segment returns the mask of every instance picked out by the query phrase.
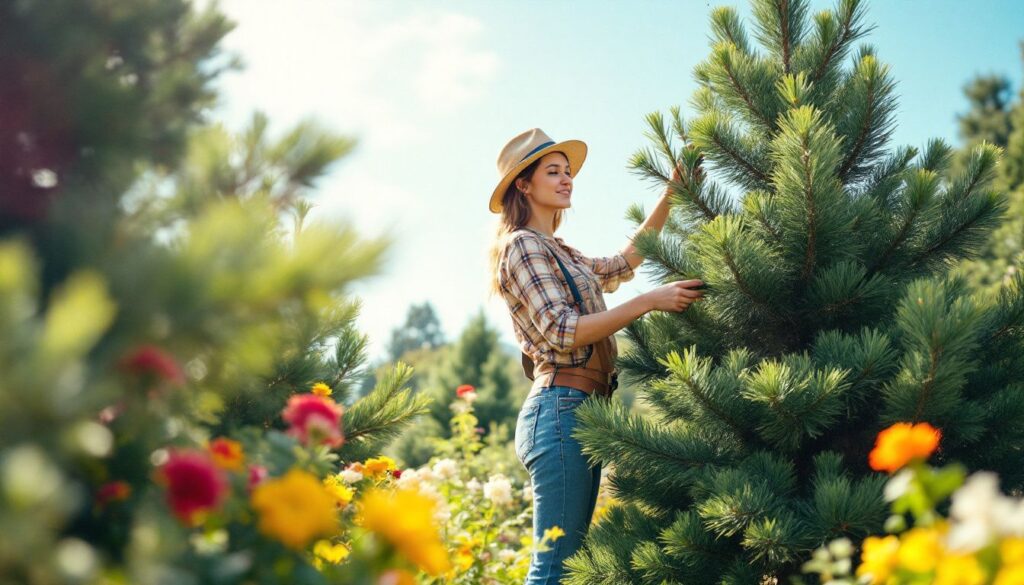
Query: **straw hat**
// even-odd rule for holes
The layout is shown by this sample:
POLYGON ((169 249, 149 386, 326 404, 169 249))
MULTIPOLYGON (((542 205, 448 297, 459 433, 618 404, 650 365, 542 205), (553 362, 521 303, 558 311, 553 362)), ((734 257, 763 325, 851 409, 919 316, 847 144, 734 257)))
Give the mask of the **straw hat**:
POLYGON ((556 143, 539 128, 533 128, 514 137, 503 147, 497 160, 498 173, 501 178, 490 199, 489 210, 494 213, 500 213, 502 209, 502 199, 510 184, 519 173, 534 161, 553 151, 561 151, 566 155, 570 169, 570 176, 576 177, 586 157, 587 147, 584 142, 577 140, 568 140, 556 143))

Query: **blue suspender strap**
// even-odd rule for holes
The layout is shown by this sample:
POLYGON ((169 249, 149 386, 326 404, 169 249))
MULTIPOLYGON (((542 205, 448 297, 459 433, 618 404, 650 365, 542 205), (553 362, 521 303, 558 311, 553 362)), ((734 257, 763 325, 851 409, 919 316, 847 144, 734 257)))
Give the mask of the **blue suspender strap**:
MULTIPOLYGON (((551 252, 559 266, 571 290, 575 302, 581 314, 586 314, 586 309, 584 305, 579 291, 574 280, 557 254, 546 241, 544 243, 551 252)), ((588 362, 595 348, 593 344, 588 346, 589 352, 585 361, 584 359, 584 365, 588 362)), ((557 364, 555 364, 555 368, 552 375, 557 374, 557 364)))

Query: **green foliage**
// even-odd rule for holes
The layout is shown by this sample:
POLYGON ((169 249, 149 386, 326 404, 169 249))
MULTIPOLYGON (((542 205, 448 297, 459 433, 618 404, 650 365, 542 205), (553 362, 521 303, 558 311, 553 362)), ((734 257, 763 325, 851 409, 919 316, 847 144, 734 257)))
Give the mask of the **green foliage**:
POLYGON ((497 432, 498 427, 514 428, 520 405, 528 390, 527 381, 522 375, 518 357, 509 356, 499 347, 497 331, 488 323, 481 310, 470 321, 457 340, 443 351, 432 354, 433 363, 422 363, 425 379, 421 379, 419 392, 431 398, 429 417, 423 417, 390 448, 389 452, 409 466, 421 465, 437 452, 434 446, 436 439, 449 438, 452 407, 457 387, 464 385, 474 386, 476 396, 475 409, 480 427, 487 433, 497 432))
POLYGON ((354 328, 360 305, 348 292, 354 282, 376 273, 390 240, 362 237, 350 223, 307 222, 310 190, 332 164, 351 150, 354 142, 304 121, 275 139, 267 134, 268 120, 258 113, 238 136, 202 121, 214 99, 213 79, 234 61, 219 54, 218 43, 231 26, 213 6, 199 13, 185 0, 145 0, 121 4, 97 0, 42 2, 28 0, 2 4, 0 22, 4 51, 0 72, 9 83, 0 94, 6 122, 0 126, 0 143, 24 145, 0 164, 0 460, 0 573, 4 582, 35 584, 62 582, 240 582, 257 578, 266 583, 350 582, 349 576, 315 571, 311 550, 290 548, 257 526, 260 513, 250 507, 245 469, 232 471, 226 488, 232 495, 196 529, 173 517, 167 487, 154 483, 159 466, 181 448, 200 452, 208 440, 224 433, 240 438, 248 464, 265 466, 273 479, 293 468, 312 475, 315 487, 343 458, 360 457, 381 447, 426 407, 426 399, 406 389, 409 369, 399 364, 361 401, 353 395, 365 357, 366 338, 354 328), (314 382, 327 382, 346 405, 343 423, 347 441, 338 449, 305 443, 283 432, 282 410, 293 395, 306 392, 314 382))
MULTIPOLYGON (((986 245, 980 250, 978 259, 962 262, 959 270, 970 279, 972 285, 993 294, 1024 268, 1024 90, 1018 91, 1015 102, 1010 100, 1010 84, 1004 77, 980 76, 963 88, 972 109, 960 117, 961 134, 966 146, 957 154, 955 166, 963 166, 971 148, 983 140, 1005 149, 1005 155, 1000 162, 995 183, 998 189, 1008 192, 1008 207, 1001 226, 992 233, 986 245)), ((1020 48, 1024 59, 1024 42, 1020 48)))
POLYGON ((1021 357, 1024 353, 1024 281, 1018 274, 993 297, 975 295, 950 269, 963 259, 976 257, 1006 210, 1006 196, 998 181, 1000 148, 980 142, 957 167, 950 147, 939 140, 889 151, 887 144, 895 123, 895 81, 869 45, 852 46, 866 32, 863 2, 849 0, 809 17, 807 2, 754 1, 756 53, 733 8, 714 9, 710 56, 694 70, 700 86, 691 102, 697 113, 687 124, 673 107, 671 119, 648 115, 653 147, 634 155, 632 167, 641 177, 668 184, 673 193, 670 215, 661 232, 644 234, 635 241, 660 282, 698 277, 711 285, 704 301, 681 313, 652 313, 627 327, 630 344, 619 365, 642 385, 637 391, 650 408, 642 418, 613 402, 581 405, 576 435, 589 457, 615 469, 610 485, 622 508, 606 515, 571 562, 571 583, 605 583, 611 574, 621 583, 755 583, 794 576, 817 545, 836 537, 860 538, 881 529, 885 516, 881 478, 866 468, 867 454, 877 430, 894 421, 928 421, 944 430, 942 458, 957 457, 969 467, 997 469, 1009 487, 1024 488, 1020 467, 1022 410, 1021 357), (681 169, 680 181, 669 181, 662 167, 681 169))

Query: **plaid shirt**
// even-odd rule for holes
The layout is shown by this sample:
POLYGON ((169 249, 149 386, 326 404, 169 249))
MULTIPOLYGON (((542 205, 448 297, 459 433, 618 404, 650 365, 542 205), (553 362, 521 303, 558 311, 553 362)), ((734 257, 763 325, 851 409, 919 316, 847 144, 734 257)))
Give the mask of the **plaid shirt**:
MULTIPOLYGON (((634 271, 622 253, 607 257, 589 258, 557 236, 550 237, 530 228, 525 227, 511 233, 506 241, 498 268, 500 289, 510 311, 515 334, 523 351, 533 359, 536 373, 550 370, 549 364, 556 364, 560 367, 579 367, 585 364, 592 350, 586 345, 572 349, 580 314, 573 306, 572 292, 545 241, 555 250, 573 278, 580 293, 587 315, 607 310, 602 292, 614 292, 621 283, 634 278, 634 271)), ((611 339, 613 361, 618 354, 614 334, 611 339)))

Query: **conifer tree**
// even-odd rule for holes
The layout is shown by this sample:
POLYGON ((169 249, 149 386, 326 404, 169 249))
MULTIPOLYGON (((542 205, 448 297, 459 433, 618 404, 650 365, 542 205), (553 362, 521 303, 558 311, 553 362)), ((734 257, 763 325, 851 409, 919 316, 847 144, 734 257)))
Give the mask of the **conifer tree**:
POLYGON ((430 438, 447 438, 451 436, 450 422, 453 415, 451 408, 458 386, 467 385, 473 386, 477 396, 474 406, 480 426, 486 434, 503 426, 501 432, 510 433, 527 390, 518 360, 505 353, 499 345, 497 331, 489 324, 482 310, 472 317, 458 339, 443 352, 440 364, 429 372, 421 390, 423 394, 430 397, 429 417, 424 417, 394 445, 394 453, 409 466, 416 466, 426 462, 435 453, 430 438), (518 385, 512 381, 521 379, 523 383, 518 385))
MULTIPOLYGON (((971 109, 959 118, 964 147, 959 151, 954 163, 965 164, 972 148, 982 141, 988 141, 1005 149, 993 186, 998 190, 1007 192, 1009 203, 1002 224, 994 231, 977 259, 965 261, 960 267, 973 285, 989 291, 995 291, 1024 268, 1024 88, 1018 90, 1013 101, 1010 82, 1004 77, 982 76, 971 81, 964 89, 971 109)), ((1020 45, 1022 61, 1024 63, 1024 41, 1020 45)))
MULTIPOLYGON (((652 405, 653 419, 632 415, 617 401, 587 401, 577 409, 576 435, 589 457, 613 468, 611 487, 619 503, 594 526, 583 549, 570 559, 570 583, 744 584, 788 581, 815 547, 833 538, 880 531, 887 512, 881 491, 886 477, 869 469, 866 458, 877 432, 895 421, 928 421, 944 432, 940 457, 999 472, 1008 489, 1022 486, 1024 435, 1024 281, 1015 277, 994 300, 971 296, 963 280, 949 275, 951 264, 976 253, 1005 209, 1005 195, 991 188, 1000 149, 978 144, 962 172, 949 172, 952 148, 940 140, 888 149, 896 108, 895 81, 870 45, 852 46, 869 32, 861 0, 841 0, 834 9, 810 14, 807 1, 753 0, 752 35, 731 7, 716 8, 711 15, 712 44, 709 58, 696 67, 695 117, 685 122, 675 107, 668 125, 657 112, 648 118, 653 146, 636 154, 631 166, 647 179, 669 183, 674 191, 670 217, 662 231, 641 233, 635 241, 660 282, 700 277, 711 286, 704 299, 682 313, 653 312, 626 328, 633 347, 620 358, 620 368, 644 384, 638 391, 652 405), (681 179, 670 180, 666 167, 680 166, 681 179)), ((633 205, 629 216, 639 225, 644 211, 633 205)))

